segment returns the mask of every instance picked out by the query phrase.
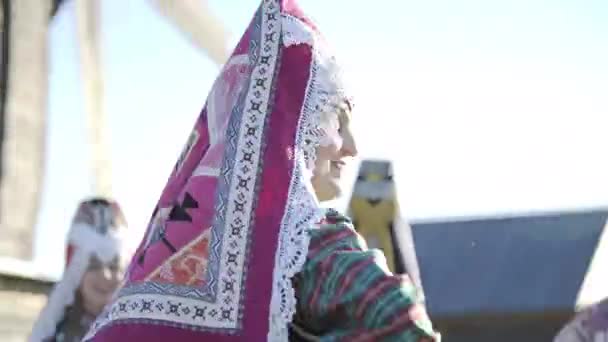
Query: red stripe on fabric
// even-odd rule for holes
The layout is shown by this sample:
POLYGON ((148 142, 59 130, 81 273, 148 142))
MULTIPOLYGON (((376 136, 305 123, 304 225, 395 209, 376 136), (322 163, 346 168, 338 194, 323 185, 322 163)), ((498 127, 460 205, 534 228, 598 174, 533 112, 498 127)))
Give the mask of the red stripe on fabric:
POLYGON ((381 295, 386 289, 400 284, 401 281, 392 277, 381 278, 372 286, 361 300, 356 311, 356 317, 361 320, 369 304, 377 300, 379 295, 381 295))
POLYGON ((319 305, 320 303, 319 298, 322 294, 322 291, 324 283, 323 278, 326 277, 329 272, 332 272, 332 266, 338 254, 333 253, 327 258, 322 261, 319 266, 320 270, 319 271, 320 274, 316 275, 316 280, 317 285, 310 298, 309 303, 313 308, 313 313, 315 310, 319 310, 319 305))
POLYGON ((352 283, 356 278, 356 276, 360 271, 374 262, 372 258, 368 258, 358 262, 350 269, 347 272, 342 278, 341 285, 336 294, 338 298, 342 296, 346 290, 352 283))
POLYGON ((336 232, 332 234, 328 234, 324 235, 322 239, 311 239, 311 243, 309 249, 308 258, 311 259, 315 257, 321 250, 325 248, 329 245, 333 244, 338 241, 347 237, 355 235, 353 234, 355 233, 349 230, 345 229, 336 232))
MULTIPOLYGON (((406 329, 413 326, 413 322, 408 315, 407 310, 403 310, 395 313, 397 318, 391 322, 391 324, 385 327, 366 332, 364 331, 359 331, 354 335, 357 336, 352 338, 348 337, 350 342, 366 342, 379 341, 383 338, 397 333, 398 331, 406 329)), ((426 336, 421 338, 415 342, 430 342, 433 340, 427 340, 426 336)))
POLYGON ((337 310, 338 307, 343 304, 344 293, 352 284, 357 278, 356 275, 363 269, 373 263, 373 260, 366 259, 358 262, 350 269, 347 272, 342 278, 339 289, 336 292, 333 297, 335 298, 328 306, 327 311, 331 312, 337 310))

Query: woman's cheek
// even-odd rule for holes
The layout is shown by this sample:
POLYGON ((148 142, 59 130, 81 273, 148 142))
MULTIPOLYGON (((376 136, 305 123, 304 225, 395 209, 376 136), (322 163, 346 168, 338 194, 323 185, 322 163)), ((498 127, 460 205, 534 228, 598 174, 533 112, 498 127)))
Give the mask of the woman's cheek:
POLYGON ((343 140, 337 128, 329 127, 331 128, 324 128, 323 131, 324 132, 322 141, 320 143, 321 147, 326 147, 332 154, 340 150, 343 140))
POLYGON ((329 143, 324 145, 320 145, 317 149, 317 151, 316 166, 318 167, 322 165, 330 160, 331 160, 333 153, 333 148, 329 143))

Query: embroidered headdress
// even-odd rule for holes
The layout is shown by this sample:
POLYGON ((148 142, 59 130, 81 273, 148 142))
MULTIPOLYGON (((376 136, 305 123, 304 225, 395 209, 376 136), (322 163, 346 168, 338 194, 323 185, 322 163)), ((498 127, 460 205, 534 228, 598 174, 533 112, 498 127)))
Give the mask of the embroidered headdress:
POLYGON ((338 123, 336 107, 352 104, 344 89, 336 62, 316 28, 304 15, 294 1, 263 0, 251 23, 216 80, 193 130, 156 207, 144 238, 133 259, 126 280, 115 301, 95 324, 89 334, 89 339, 120 341, 130 336, 200 341, 206 335, 216 341, 286 341, 287 327, 295 311, 295 298, 291 280, 305 262, 309 239, 307 231, 316 227, 325 213, 319 206, 311 184, 311 178, 317 147, 325 143, 338 123))

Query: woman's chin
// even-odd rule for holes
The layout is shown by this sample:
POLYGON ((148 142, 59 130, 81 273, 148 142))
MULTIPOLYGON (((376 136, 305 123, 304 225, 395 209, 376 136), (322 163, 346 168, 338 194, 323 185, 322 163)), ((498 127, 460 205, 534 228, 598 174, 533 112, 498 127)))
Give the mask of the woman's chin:
POLYGON ((317 182, 317 184, 313 183, 314 188, 319 202, 325 202, 337 199, 342 193, 342 190, 338 181, 339 180, 329 179, 322 182, 317 182))
POLYGON ((110 300, 101 300, 97 299, 94 301, 90 301, 86 303, 85 304, 85 310, 89 315, 96 316, 100 314, 104 307, 109 301, 110 300))

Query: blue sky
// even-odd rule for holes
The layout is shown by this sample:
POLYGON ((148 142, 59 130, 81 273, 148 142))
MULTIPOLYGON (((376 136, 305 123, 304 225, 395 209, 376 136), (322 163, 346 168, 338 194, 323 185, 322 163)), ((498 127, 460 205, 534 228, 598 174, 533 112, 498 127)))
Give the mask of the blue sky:
MULTIPOLYGON (((405 214, 414 219, 597 206, 608 206, 608 161, 606 157, 608 104, 608 2, 600 0, 522 0, 500 1, 476 0, 380 0, 376 2, 301 0, 302 7, 314 17, 343 62, 358 99, 354 123, 363 157, 391 158, 396 165, 396 178, 405 214)), ((107 111, 111 133, 115 195, 124 207, 131 226, 132 243, 136 245, 168 175, 219 69, 199 52, 143 0, 103 0, 103 56, 107 111)), ((53 24, 51 32, 51 63, 48 134, 48 157, 43 205, 39 219, 36 253, 54 274, 61 271, 65 233, 78 200, 91 193, 88 175, 85 122, 76 46, 73 4, 69 2, 53 24)), ((222 18, 236 42, 252 15, 258 0, 210 0, 212 10, 222 18)))

